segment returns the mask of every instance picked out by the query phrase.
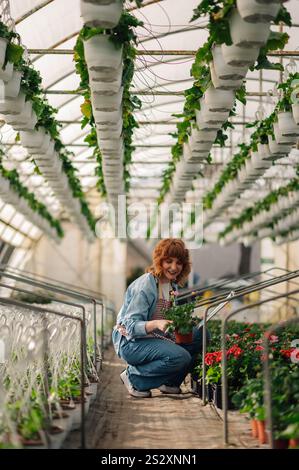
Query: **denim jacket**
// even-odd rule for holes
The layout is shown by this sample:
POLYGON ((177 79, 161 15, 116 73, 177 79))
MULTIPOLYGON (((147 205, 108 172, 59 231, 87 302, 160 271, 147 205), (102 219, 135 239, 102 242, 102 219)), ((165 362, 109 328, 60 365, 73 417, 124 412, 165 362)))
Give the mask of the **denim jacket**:
MULTIPOLYGON (((117 316, 117 324, 125 327, 127 333, 126 340, 134 340, 138 337, 144 337, 148 335, 145 326, 146 322, 150 320, 155 310, 158 297, 157 280, 154 275, 150 273, 146 273, 141 276, 131 283, 126 292, 124 302, 117 316)), ((112 333, 112 339, 116 353, 120 356, 119 352, 122 338, 124 338, 115 326, 112 333)), ((172 282, 173 289, 177 291, 177 285, 172 282)))

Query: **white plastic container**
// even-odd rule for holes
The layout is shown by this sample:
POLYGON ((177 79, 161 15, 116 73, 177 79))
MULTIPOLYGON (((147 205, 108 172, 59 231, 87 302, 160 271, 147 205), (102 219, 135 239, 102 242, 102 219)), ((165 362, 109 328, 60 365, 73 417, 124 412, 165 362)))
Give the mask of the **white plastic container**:
POLYGON ((280 7, 280 2, 268 0, 264 1, 256 0, 237 0, 237 8, 241 16, 246 22, 255 23, 261 22, 262 23, 268 23, 275 19, 279 11, 280 7))
POLYGON ((235 93, 231 90, 222 90, 216 89, 211 85, 206 91, 203 97, 204 101, 208 108, 209 112, 223 112, 230 111, 234 105, 235 99, 235 93))
POLYGON ((109 29, 114 28, 118 23, 120 19, 123 9, 123 4, 122 0, 115 0, 108 3, 100 1, 95 2, 80 0, 81 15, 84 24, 89 26, 98 27, 109 29))
POLYGON ((97 72, 107 72, 107 73, 115 71, 118 69, 122 60, 122 47, 118 49, 113 44, 109 39, 109 35, 99 35, 101 34, 95 36, 84 42, 84 49, 86 62, 89 70, 97 72))
POLYGON ((5 83, 5 92, 4 90, 5 97, 11 98, 15 98, 19 95, 20 89, 22 74, 20 71, 13 71, 12 77, 9 81, 5 83))

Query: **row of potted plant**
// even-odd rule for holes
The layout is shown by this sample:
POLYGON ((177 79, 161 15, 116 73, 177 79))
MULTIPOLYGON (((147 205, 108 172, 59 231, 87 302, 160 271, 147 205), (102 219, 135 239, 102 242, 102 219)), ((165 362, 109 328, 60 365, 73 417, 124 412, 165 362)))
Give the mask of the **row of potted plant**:
POLYGON ((99 178, 97 186, 103 196, 107 195, 109 200, 117 207, 117 197, 129 189, 129 177, 128 166, 131 161, 131 156, 134 149, 132 145, 133 130, 138 126, 132 112, 141 106, 140 100, 131 94, 130 89, 134 71, 134 61, 136 53, 135 46, 137 38, 133 29, 143 24, 127 12, 123 12, 117 25, 111 29, 103 27, 85 25, 81 31, 75 47, 75 55, 76 69, 81 78, 80 89, 85 99, 84 103, 81 108, 83 114, 82 127, 89 123, 92 130, 85 140, 93 150, 93 154, 98 163, 96 174, 99 178))
MULTIPOLYGON (((242 323, 230 321, 228 325, 228 332, 226 337, 227 351, 226 349, 229 392, 229 404, 231 409, 238 409, 242 412, 246 412, 251 422, 254 437, 258 436, 257 427, 259 427, 259 437, 261 445, 266 442, 265 423, 265 408, 264 401, 262 371, 264 356, 264 349, 262 345, 265 332, 270 325, 259 323, 242 323)), ((280 336, 272 335, 268 337, 271 353, 271 378, 273 402, 273 412, 275 447, 282 445, 279 439, 286 439, 285 446, 291 446, 298 445, 299 433, 298 422, 298 402, 297 398, 298 390, 298 364, 290 360, 291 355, 296 354, 296 349, 291 347, 291 343, 298 333, 298 327, 288 327, 281 331, 280 336), (293 440, 289 444, 289 439, 293 440)), ((205 359, 207 371, 207 383, 211 390, 210 398, 218 407, 222 408, 221 397, 221 364, 222 354, 220 344, 220 321, 212 321, 208 324, 211 335, 211 339, 205 359)), ((193 378, 200 382, 201 374, 201 363, 194 370, 193 378)))
POLYGON ((277 224, 282 221, 287 217, 297 213, 299 202, 299 179, 295 178, 286 185, 274 190, 261 200, 257 202, 253 205, 247 208, 237 217, 231 220, 229 225, 225 229, 219 236, 225 244, 242 236, 252 234, 261 237, 268 236, 278 229, 277 224))
POLYGON ((72 176, 75 171, 65 147, 59 137, 59 125, 55 117, 56 110, 49 105, 47 100, 43 96, 43 91, 41 87, 42 80, 40 74, 23 59, 24 48, 13 41, 21 40, 16 33, 9 30, 4 23, 0 21, 1 55, 3 59, 3 66, 0 72, 0 78, 4 79, 3 96, 0 105, 0 112, 5 122, 18 131, 17 138, 33 157, 36 164, 40 168, 56 194, 63 204, 70 209, 76 222, 87 237, 91 240, 95 227, 95 221, 86 203, 85 197, 78 179, 72 176), (8 68, 12 73, 7 73, 8 68))
POLYGON ((273 162, 285 157, 290 151, 296 140, 299 133, 299 127, 296 123, 293 117, 292 110, 296 110, 298 105, 292 102, 292 96, 296 90, 294 84, 298 78, 299 74, 290 74, 288 79, 278 87, 282 95, 274 110, 266 119, 247 125, 247 127, 255 127, 256 129, 251 136, 249 144, 239 144, 239 150, 221 172, 218 180, 211 191, 204 196, 204 205, 207 210, 205 224, 209 224, 217 214, 227 207, 232 204, 241 193, 248 188, 261 176, 269 169, 273 162))
POLYGON ((38 201, 33 193, 29 192, 27 188, 21 183, 18 174, 15 170, 10 171, 4 168, 2 162, 3 155, 3 150, 0 148, 0 178, 1 182, 0 187, 0 197, 4 202, 13 206, 31 222, 32 224, 37 226, 41 231, 46 233, 50 237, 58 241, 63 237, 63 231, 60 222, 52 217, 45 205, 38 201))
MULTIPOLYGON (((0 372, 2 385, 0 411, 0 448, 18 447, 33 448, 59 448, 70 431, 78 429, 81 424, 81 386, 80 329, 77 321, 64 318, 48 313, 46 321, 43 315, 19 309, 2 308, 0 313, 1 339, 5 346, 0 372), (47 334, 47 364, 45 364, 44 343, 45 334, 44 327, 47 334), (50 442, 46 440, 46 431, 50 442)), ((94 354, 92 337, 89 332, 87 344, 87 360, 85 366, 84 399, 86 416, 90 405, 96 396, 98 380, 96 365, 93 361, 94 354)), ((70 315, 78 313, 70 310, 69 306, 61 306, 57 311, 70 315)), ((92 316, 87 314, 86 321, 87 332, 92 330, 92 316)), ((29 301, 34 302, 39 298, 33 296, 29 301)), ((42 300, 47 303, 52 300, 42 300)))
MULTIPOLYGON (((245 102, 245 91, 242 84, 249 67, 253 69, 270 68, 281 69, 281 64, 273 64, 268 61, 267 54, 270 50, 282 49, 289 39, 287 34, 270 31, 270 21, 291 25, 290 15, 279 1, 273 9, 271 5, 263 6, 253 0, 249 0, 246 5, 241 2, 229 0, 223 1, 218 0, 214 2, 208 2, 202 1, 194 11, 193 21, 203 15, 209 15, 209 36, 207 42, 198 50, 191 72, 195 80, 193 86, 185 92, 186 98, 183 114, 176 117, 183 117, 183 121, 177 125, 177 142, 172 148, 172 160, 163 176, 163 184, 158 203, 162 202, 166 194, 171 190, 171 197, 180 200, 184 195, 184 190, 191 189, 193 177, 197 175, 200 168, 199 163, 206 160, 210 161, 209 153, 213 143, 217 143, 217 130, 223 130, 232 125, 227 122, 228 117, 235 114, 231 110, 233 106, 235 97, 245 102), (187 180, 188 166, 191 168, 192 163, 195 171, 187 184, 183 184, 176 194, 177 180, 181 179, 176 177, 176 185, 171 183, 177 166, 181 177, 187 180), (252 17, 258 18, 252 23, 252 17), (268 15, 264 11, 272 11, 268 15), (177 164, 183 158, 183 163, 177 164)), ((222 136, 221 140, 222 146, 224 140, 222 136)))

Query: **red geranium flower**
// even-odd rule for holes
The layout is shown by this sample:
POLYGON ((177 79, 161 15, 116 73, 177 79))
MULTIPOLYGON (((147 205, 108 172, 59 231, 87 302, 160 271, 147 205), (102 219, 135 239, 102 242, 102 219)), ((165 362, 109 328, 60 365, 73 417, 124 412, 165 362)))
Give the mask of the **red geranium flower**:
POLYGON ((257 345, 255 349, 255 351, 263 351, 264 349, 265 348, 259 345, 257 345))

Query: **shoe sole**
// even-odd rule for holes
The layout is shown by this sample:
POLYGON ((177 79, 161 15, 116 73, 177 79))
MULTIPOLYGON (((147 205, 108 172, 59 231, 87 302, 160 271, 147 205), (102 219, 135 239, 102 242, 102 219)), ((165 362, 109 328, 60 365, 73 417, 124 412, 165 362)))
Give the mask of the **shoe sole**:
POLYGON ((151 398, 152 396, 152 394, 151 394, 147 396, 137 396, 130 392, 127 388, 124 382, 120 376, 120 379, 122 383, 126 388, 128 392, 130 395, 131 396, 138 399, 139 397, 140 399, 147 398, 151 398))

